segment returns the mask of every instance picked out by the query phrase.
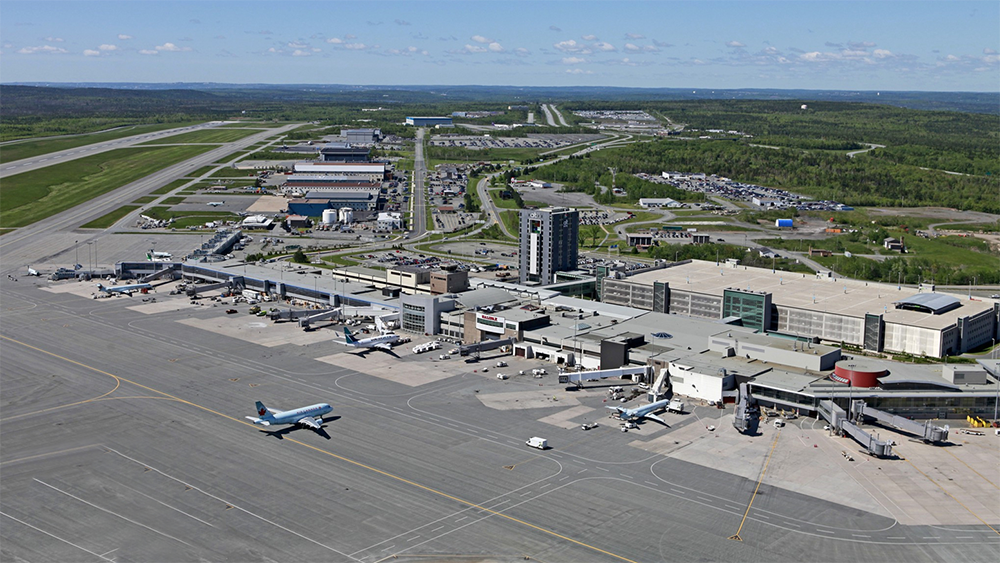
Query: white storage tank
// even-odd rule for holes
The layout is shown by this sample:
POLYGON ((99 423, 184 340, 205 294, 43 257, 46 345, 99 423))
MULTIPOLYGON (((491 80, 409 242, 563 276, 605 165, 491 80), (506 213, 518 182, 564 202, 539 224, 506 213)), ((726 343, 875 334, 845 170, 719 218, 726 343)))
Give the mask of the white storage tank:
POLYGON ((322 223, 326 225, 332 225, 337 222, 338 214, 337 210, 333 209, 327 209, 323 210, 322 217, 322 223))
POLYGON ((339 211, 339 216, 340 222, 345 224, 349 224, 353 222, 353 209, 349 207, 342 207, 339 211))

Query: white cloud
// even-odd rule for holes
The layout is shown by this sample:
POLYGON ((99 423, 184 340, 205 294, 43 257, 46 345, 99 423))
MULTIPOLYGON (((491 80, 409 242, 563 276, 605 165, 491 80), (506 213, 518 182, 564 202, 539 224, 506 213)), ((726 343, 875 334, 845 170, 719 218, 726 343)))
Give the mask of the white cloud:
POLYGON ((310 51, 315 52, 322 52, 322 49, 317 47, 314 47, 310 49, 312 50, 310 51))
POLYGON ((866 42, 848 42, 848 47, 853 50, 864 50, 872 48, 876 46, 876 43, 872 42, 864 41, 866 42))
POLYGON ((276 48, 272 47, 270 48, 269 48, 267 52, 272 53, 277 53, 279 52, 276 48))
POLYGON ((875 49, 872 54, 878 59, 891 58, 896 56, 890 51, 883 49, 875 49))
POLYGON ((582 36, 582 38, 586 41, 594 41, 598 40, 598 36, 591 34, 587 35, 582 36))
POLYGON ((290 42, 286 44, 289 48, 296 49, 305 49, 309 47, 307 44, 305 44, 294 42, 290 42))
POLYGON ((118 34, 117 38, 120 40, 130 40, 134 38, 130 35, 124 34, 118 34))
POLYGON ((735 48, 744 48, 746 45, 740 42, 736 41, 730 41, 726 43, 727 48, 728 47, 735 48))
POLYGON ((100 56, 100 52, 96 50, 87 49, 83 51, 84 56, 91 57, 95 57, 100 56))
POLYGON ((117 46, 112 44, 103 44, 98 47, 98 50, 108 52, 119 50, 117 46))
POLYGON ((345 48, 351 50, 366 50, 372 48, 365 44, 360 42, 358 43, 349 43, 344 45, 345 48))
POLYGON ((496 42, 492 42, 488 45, 488 49, 492 52, 496 52, 498 53, 502 52, 505 52, 505 50, 500 43, 496 42))
POLYGON ((64 39, 57 37, 47 37, 46 36, 45 41, 50 42, 64 42, 64 39))
POLYGON ((653 41, 654 46, 658 47, 665 48, 673 47, 673 44, 666 42, 659 41, 655 39, 653 41))
POLYGON ((486 44, 487 43, 491 43, 491 40, 481 35, 475 35, 470 38, 474 42, 486 44))
POLYGON ((567 68, 566 73, 571 74, 593 74, 593 72, 589 70, 586 70, 578 68, 573 68, 575 69, 568 69, 567 68))
POLYGON ((326 42, 332 44, 341 44, 345 42, 341 39, 336 37, 334 37, 327 39, 326 42))
POLYGON ((311 56, 311 54, 309 51, 305 51, 300 49, 297 49, 293 51, 292 56, 299 57, 311 56))
POLYGON ((466 44, 464 47, 464 51, 468 53, 483 53, 488 51, 487 47, 483 47, 478 45, 474 45, 466 44))
POLYGON ((48 45, 44 45, 42 46, 35 46, 25 47, 18 50, 17 53, 22 54, 64 54, 70 52, 64 48, 48 45))
POLYGON ((351 34, 348 34, 344 36, 344 39, 349 40, 353 40, 357 38, 355 35, 351 34))
POLYGON ((579 57, 565 57, 560 61, 564 64, 568 64, 570 65, 574 64, 578 64, 586 62, 586 59, 579 57))
POLYGON ((175 52, 189 51, 193 50, 189 47, 180 47, 172 43, 168 42, 160 46, 153 47, 155 50, 160 51, 175 52))
POLYGON ((160 51, 154 50, 143 49, 138 51, 140 53, 138 54, 147 55, 158 55, 160 51))
POLYGON ((518 56, 526 56, 530 55, 530 51, 528 49, 521 47, 514 49, 514 54, 518 56))
POLYGON ((997 54, 997 51, 993 49, 989 48, 984 48, 983 50, 983 54, 988 55, 993 55, 997 54))
POLYGON ((599 51, 603 51, 608 52, 618 50, 614 46, 606 42, 598 42, 593 45, 594 48, 599 51))
POLYGON ((631 52, 636 52, 640 51, 640 47, 634 44, 630 43, 626 43, 624 46, 624 50, 631 52))
POLYGON ((591 50, 584 45, 573 40, 566 40, 553 45, 555 49, 565 52, 580 53, 589 54, 591 50))
POLYGON ((962 60, 958 57, 954 55, 947 55, 944 60, 950 61, 952 62, 962 60))
POLYGON ((645 36, 641 34, 630 33, 626 33, 626 38, 635 40, 638 39, 643 39, 645 36))

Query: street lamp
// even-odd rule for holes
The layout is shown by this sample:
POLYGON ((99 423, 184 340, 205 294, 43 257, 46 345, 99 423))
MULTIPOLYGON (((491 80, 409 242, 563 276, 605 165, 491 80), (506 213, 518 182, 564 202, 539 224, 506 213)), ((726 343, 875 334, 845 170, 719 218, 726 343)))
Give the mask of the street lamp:
POLYGON ((89 265, 88 271, 89 275, 93 276, 93 262, 92 245, 94 241, 87 241, 88 249, 88 267, 89 265))

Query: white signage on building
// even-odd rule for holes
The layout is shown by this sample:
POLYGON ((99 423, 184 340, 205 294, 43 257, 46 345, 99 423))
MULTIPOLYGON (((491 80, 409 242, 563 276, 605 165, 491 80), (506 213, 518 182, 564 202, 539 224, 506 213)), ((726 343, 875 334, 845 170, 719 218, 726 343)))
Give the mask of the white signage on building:
POLYGON ((488 315, 481 313, 476 313, 476 328, 479 330, 493 333, 502 334, 504 331, 505 323, 505 319, 502 317, 488 315))

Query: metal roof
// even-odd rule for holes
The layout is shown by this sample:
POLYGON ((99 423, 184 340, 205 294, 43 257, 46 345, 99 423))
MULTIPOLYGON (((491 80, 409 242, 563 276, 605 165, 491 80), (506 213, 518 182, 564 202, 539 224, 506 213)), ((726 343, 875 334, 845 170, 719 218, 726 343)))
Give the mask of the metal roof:
POLYGON ((940 314, 960 306, 960 300, 956 297, 949 295, 934 293, 919 293, 894 302, 894 305, 898 308, 930 312, 936 314, 940 314))

